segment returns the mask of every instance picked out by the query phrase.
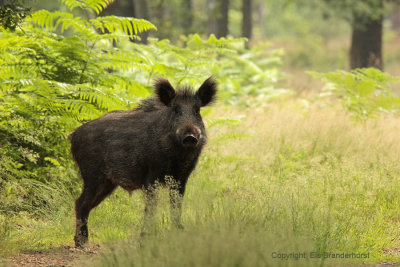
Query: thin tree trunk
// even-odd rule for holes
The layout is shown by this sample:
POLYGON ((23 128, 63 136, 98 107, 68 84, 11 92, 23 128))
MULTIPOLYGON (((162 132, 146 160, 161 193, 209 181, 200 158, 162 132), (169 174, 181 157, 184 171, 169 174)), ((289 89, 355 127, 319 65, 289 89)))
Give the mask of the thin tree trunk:
POLYGON ((242 3, 242 16, 243 14, 242 21, 242 36, 248 38, 246 39, 250 40, 252 36, 252 0, 243 0, 242 3))
POLYGON ((216 34, 217 38, 226 37, 228 34, 228 20, 229 4, 229 0, 218 0, 218 8, 217 25, 217 29, 216 34))
POLYGON ((360 68, 373 67, 383 70, 382 47, 383 21, 383 15, 378 18, 367 18, 359 16, 353 24, 352 35, 352 40, 350 52, 350 69, 360 68))
POLYGON ((158 31, 156 35, 158 39, 170 38, 171 29, 172 25, 174 25, 171 19, 170 13, 169 10, 168 1, 162 0, 157 0, 155 5, 153 2, 153 5, 151 9, 151 13, 154 18, 152 22, 156 23, 156 26, 161 27, 162 29, 158 31))
POLYGON ((184 15, 183 13, 182 15, 183 19, 182 24, 183 30, 184 28, 184 33, 187 34, 191 33, 191 30, 193 22, 193 15, 192 4, 192 0, 183 0, 182 2, 184 15))
POLYGON ((209 33, 211 34, 215 34, 217 38, 219 38, 224 37, 228 35, 228 18, 229 4, 229 0, 208 0, 207 2, 208 16, 208 25, 209 33))
MULTIPOLYGON (((132 0, 134 4, 136 13, 136 18, 145 19, 145 20, 149 20, 148 6, 146 0, 132 0)), ((139 35, 141 39, 141 43, 147 44, 149 42, 147 41, 149 33, 147 31, 139 34, 137 35, 139 35)))

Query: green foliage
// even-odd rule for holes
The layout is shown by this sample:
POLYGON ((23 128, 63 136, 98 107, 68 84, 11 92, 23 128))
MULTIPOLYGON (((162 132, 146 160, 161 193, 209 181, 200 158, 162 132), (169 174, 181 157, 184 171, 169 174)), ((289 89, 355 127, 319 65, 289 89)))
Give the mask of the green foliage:
POLYGON ((342 105, 346 108, 348 112, 358 120, 363 120, 375 116, 380 113, 394 113, 400 111, 400 97, 395 94, 391 87, 393 83, 400 82, 400 77, 392 77, 392 76, 379 70, 372 68, 365 69, 357 69, 350 72, 342 71, 338 71, 327 73, 310 73, 315 77, 322 78, 327 84, 324 90, 326 94, 337 97, 342 105))
MULTIPOLYGON (((130 108, 137 99, 148 95, 147 89, 120 73, 111 70, 125 68, 139 63, 141 57, 136 51, 119 49, 113 46, 112 42, 121 38, 155 28, 151 23, 143 20, 110 16, 87 20, 66 12, 50 12, 42 9, 26 19, 19 31, 11 32, 3 28, 0 34, 0 191, 0 212, 17 212, 21 210, 29 210, 34 213, 42 213, 45 207, 51 205, 52 201, 47 197, 68 188, 75 193, 77 189, 74 168, 69 153, 68 133, 78 126, 80 122, 96 118, 110 110, 130 108)), ((78 6, 82 8, 98 10, 110 1, 65 1, 71 9, 78 6)))
MULTIPOLYGON (((176 230, 170 225, 167 192, 162 192, 155 233, 137 242, 124 243, 114 251, 102 257, 97 265, 208 265, 264 265, 307 266, 348 264, 342 259, 328 263, 321 259, 289 260, 271 259, 271 252, 371 252, 369 263, 398 260, 399 182, 399 123, 398 118, 379 118, 371 122, 365 119, 384 113, 396 113, 399 109, 399 99, 389 87, 399 79, 373 69, 316 74, 328 83, 325 95, 335 96, 355 118, 366 121, 362 124, 354 124, 337 109, 315 105, 299 110, 297 102, 274 105, 267 109, 253 109, 255 104, 267 102, 270 98, 282 96, 286 91, 276 89, 282 76, 280 70, 282 50, 272 50, 261 44, 246 51, 243 39, 209 37, 206 41, 198 35, 182 36, 176 46, 167 40, 150 39, 150 45, 135 44, 126 38, 135 39, 135 34, 155 27, 146 21, 112 16, 86 19, 64 11, 51 12, 43 10, 35 13, 12 32, 2 28, 0 34, 0 252, 14 248, 22 250, 39 250, 71 245, 73 233, 73 201, 79 189, 76 172, 69 154, 68 133, 81 123, 95 118, 112 109, 130 109, 140 99, 149 95, 151 80, 164 75, 176 86, 197 86, 210 74, 219 80, 220 102, 237 104, 241 107, 227 106, 214 115, 209 108, 202 111, 210 137, 209 144, 188 184, 183 211, 184 230, 176 230), (221 127, 241 124, 235 129, 221 127), (247 119, 232 114, 247 114, 247 119)), ((103 244, 128 239, 131 235, 138 240, 144 205, 140 192, 134 192, 132 198, 120 189, 94 210, 90 218, 91 242, 103 244)), ((319 23, 328 23, 319 17, 304 24, 301 15, 313 15, 302 10, 296 17, 289 17, 298 11, 296 3, 286 15, 287 29, 308 40, 295 42, 305 65, 314 66, 322 54, 330 54, 324 49, 317 50, 324 42, 312 34, 316 28, 325 29, 319 23)), ((101 12, 110 1, 62 0, 70 11, 101 12)))
MULTIPOLYGON (((24 210, 40 213, 45 210, 37 207, 49 207, 54 204, 48 197, 57 188, 56 192, 62 192, 66 187, 74 195, 78 189, 75 170, 70 156, 67 135, 82 122, 94 119, 111 110, 132 108, 139 99, 149 96, 150 82, 163 75, 177 85, 199 85, 207 76, 214 75, 220 83, 220 98, 232 103, 249 103, 250 97, 265 94, 277 96, 286 91, 275 91, 274 86, 280 78, 281 51, 256 47, 251 51, 244 49, 244 39, 217 39, 212 35, 207 41, 196 35, 182 37, 179 46, 172 45, 168 40, 152 40, 148 46, 130 41, 138 38, 136 34, 156 28, 150 22, 140 19, 110 16, 91 18, 79 17, 72 12, 39 10, 26 19, 19 30, 12 32, 3 28, 0 34, 0 157, 0 200, 1 212, 16 212, 24 210)), ((96 1, 64 0, 64 4, 71 10, 79 9, 99 13, 110 1, 96 1)), ((227 135, 225 139, 241 135, 227 135)))

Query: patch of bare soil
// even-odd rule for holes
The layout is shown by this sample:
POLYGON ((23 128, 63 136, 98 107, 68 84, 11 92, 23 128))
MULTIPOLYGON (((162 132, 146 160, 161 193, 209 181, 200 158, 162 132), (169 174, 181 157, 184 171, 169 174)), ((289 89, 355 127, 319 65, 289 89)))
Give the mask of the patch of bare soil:
POLYGON ((99 246, 92 247, 84 250, 67 246, 56 249, 48 251, 26 252, 22 252, 18 254, 12 256, 5 261, 0 263, 0 264, 5 264, 5 266, 16 267, 69 267, 82 266, 84 260, 86 261, 91 258, 95 256, 99 252, 100 248, 99 246))

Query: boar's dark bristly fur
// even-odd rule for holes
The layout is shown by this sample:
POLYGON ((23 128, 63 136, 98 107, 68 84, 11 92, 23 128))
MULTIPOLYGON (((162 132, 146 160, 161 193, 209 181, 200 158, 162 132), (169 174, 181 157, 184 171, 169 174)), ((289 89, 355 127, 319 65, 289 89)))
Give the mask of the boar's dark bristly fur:
POLYGON ((167 79, 160 79, 154 84, 156 96, 145 100, 135 109, 128 111, 114 111, 87 123, 76 129, 70 136, 72 154, 79 168, 83 181, 83 189, 75 204, 76 222, 75 246, 84 246, 88 240, 88 218, 90 211, 104 200, 118 185, 130 192, 137 189, 144 189, 146 194, 145 222, 147 217, 151 216, 151 204, 154 194, 152 188, 156 182, 165 183, 167 177, 171 177, 176 185, 170 188, 172 221, 178 226, 180 225, 181 201, 185 191, 186 183, 190 174, 196 166, 198 158, 207 140, 205 129, 200 112, 200 108, 209 104, 215 100, 216 92, 216 82, 209 77, 194 94, 188 87, 175 91, 167 79))

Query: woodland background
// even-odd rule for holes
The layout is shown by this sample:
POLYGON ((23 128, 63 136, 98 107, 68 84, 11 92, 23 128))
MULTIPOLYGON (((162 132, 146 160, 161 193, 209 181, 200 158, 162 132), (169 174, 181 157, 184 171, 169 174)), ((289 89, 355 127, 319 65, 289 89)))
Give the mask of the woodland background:
MULTIPOLYGON (((152 95, 152 82, 162 76, 168 78, 174 86, 189 85, 195 88, 212 74, 219 82, 218 104, 201 112, 211 139, 189 183, 184 202, 183 217, 184 230, 173 229, 170 222, 167 193, 160 187, 157 221, 153 234, 143 239, 140 235, 143 212, 143 195, 138 191, 131 196, 119 189, 92 212, 89 221, 91 249, 102 253, 89 261, 84 253, 82 261, 87 265, 118 266, 190 265, 195 266, 266 266, 317 266, 352 264, 372 264, 400 261, 399 195, 400 185, 400 96, 400 2, 392 0, 258 0, 134 0, 89 0, 33 1, 1 0, 0 11, 0 256, 0 266, 29 253, 48 253, 43 265, 56 254, 70 255, 73 242, 74 220, 73 204, 81 189, 81 181, 69 151, 68 134, 81 124, 112 110, 131 110, 143 99, 152 95), (365 253, 370 253, 368 258, 335 259, 322 257, 283 261, 272 256, 272 252, 365 253)), ((66 265, 82 265, 73 258, 66 265)))

